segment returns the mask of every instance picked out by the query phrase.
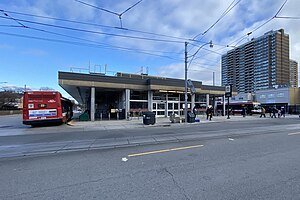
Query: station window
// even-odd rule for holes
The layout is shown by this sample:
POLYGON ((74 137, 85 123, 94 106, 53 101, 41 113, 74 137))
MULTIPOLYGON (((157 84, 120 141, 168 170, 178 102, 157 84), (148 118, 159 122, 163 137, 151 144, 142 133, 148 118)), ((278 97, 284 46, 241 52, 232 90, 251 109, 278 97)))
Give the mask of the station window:
POLYGON ((148 92, 146 91, 132 91, 131 89, 130 95, 130 99, 135 100, 147 100, 148 98, 148 92))

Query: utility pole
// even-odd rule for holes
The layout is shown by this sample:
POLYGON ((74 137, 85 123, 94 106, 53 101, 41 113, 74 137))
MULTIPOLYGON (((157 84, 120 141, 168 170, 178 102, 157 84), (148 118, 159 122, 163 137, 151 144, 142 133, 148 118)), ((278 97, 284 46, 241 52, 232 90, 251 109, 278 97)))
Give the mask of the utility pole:
POLYGON ((227 97, 228 102, 227 103, 227 119, 230 119, 229 106, 230 103, 229 100, 230 97, 227 97))
MULTIPOLYGON (((187 87, 188 86, 187 81, 188 64, 187 48, 188 42, 185 42, 185 104, 184 109, 185 123, 187 123, 188 112, 187 114, 188 105, 187 100, 188 100, 187 87)), ((212 41, 209 41, 211 42, 205 43, 199 47, 197 51, 191 56, 192 58, 190 62, 190 65, 193 60, 195 56, 199 51, 199 50, 205 46, 205 45, 210 44, 211 49, 213 46, 212 41)))
POLYGON ((187 102, 188 98, 187 93, 187 69, 188 71, 187 62, 188 64, 187 57, 187 48, 188 42, 185 42, 185 105, 184 109, 185 123, 187 123, 187 107, 188 103, 187 102))

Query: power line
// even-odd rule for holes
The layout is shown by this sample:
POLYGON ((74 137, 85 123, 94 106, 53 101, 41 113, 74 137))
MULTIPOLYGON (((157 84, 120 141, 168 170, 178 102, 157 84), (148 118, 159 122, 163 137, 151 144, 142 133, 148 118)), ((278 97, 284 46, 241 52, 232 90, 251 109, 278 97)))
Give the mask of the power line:
MULTIPOLYGON (((285 0, 274 16, 273 16, 263 23, 255 28, 255 29, 249 32, 245 35, 231 42, 227 45, 225 46, 228 47, 235 43, 236 41, 237 43, 233 46, 236 46, 245 39, 251 35, 251 34, 267 24, 275 18, 277 18, 276 16, 278 15, 283 8, 287 2, 287 0, 285 0)), ((216 50, 218 51, 223 49, 225 48, 220 48, 222 49, 216 50)), ((239 0, 238 4, 240 2, 239 0)), ((278 18, 280 18, 279 16, 278 18)))
POLYGON ((4 25, 0 25, 2 27, 12 27, 17 28, 15 27, 22 28, 23 26, 18 25, 20 26, 16 25, 8 25, 2 24, 4 25))
MULTIPOLYGON (((120 48, 128 50, 138 51, 147 52, 154 52, 174 54, 179 54, 175 52, 169 52, 153 50, 145 50, 137 49, 122 47, 118 46, 108 45, 104 43, 101 43, 90 40, 85 39, 77 37, 67 35, 45 30, 31 27, 23 25, 21 26, 12 26, 15 27, 19 27, 24 28, 24 27, 29 29, 42 32, 56 35, 70 38, 84 41, 91 42, 97 44, 103 45, 115 48, 120 48)), ((13 18, 14 17, 8 16, 5 12, 5 14, 13 20, 17 22, 20 24, 20 22, 18 22, 19 21, 13 18)))
POLYGON ((287 2, 287 0, 284 1, 284 2, 277 12, 274 16, 274 18, 279 14, 287 2))
POLYGON ((121 29, 123 27, 122 22, 122 15, 124 14, 137 5, 144 0, 140 0, 122 12, 121 13, 117 13, 100 7, 84 2, 79 0, 75 0, 75 1, 91 7, 98 9, 102 11, 109 12, 107 13, 113 14, 118 16, 120 21, 120 25, 121 29))
POLYGON ((300 17, 286 16, 275 16, 275 18, 280 19, 295 19, 296 20, 300 19, 300 17))
POLYGON ((93 43, 96 44, 104 45, 105 46, 115 48, 119 48, 128 50, 144 52, 154 52, 158 53, 173 54, 180 54, 176 52, 174 52, 161 51, 155 50, 139 49, 124 47, 112 45, 109 45, 105 43, 96 42, 91 40, 81 38, 67 35, 66 34, 62 34, 54 32, 41 29, 34 28, 30 27, 27 27, 32 30, 33 30, 47 33, 52 34, 69 38, 80 40, 93 43))
POLYGON ((136 51, 128 48, 120 47, 115 47, 107 45, 103 45, 97 44, 99 45, 93 44, 85 43, 70 41, 56 39, 44 38, 40 37, 32 36, 17 34, 2 32, 0 32, 1 35, 5 35, 24 38, 30 39, 41 40, 51 42, 55 42, 69 44, 73 45, 91 47, 98 48, 111 49, 127 51, 131 52, 136 53, 144 54, 153 56, 167 58, 172 60, 176 60, 182 62, 183 60, 164 55, 155 54, 142 51, 136 51))
POLYGON ((26 28, 26 26, 17 20, 13 18, 6 13, 2 10, 0 10, 4 15, 17 23, 23 27, 26 28))
MULTIPOLYGON (((111 36, 118 37, 126 38, 130 39, 145 40, 158 42, 175 43, 184 43, 183 41, 173 40, 157 39, 153 38, 141 37, 137 36, 125 35, 111 33, 96 31, 70 27, 65 26, 55 25, 45 23, 30 21, 31 20, 15 19, 22 22, 24 22, 34 24, 51 27, 63 29, 74 31, 89 33, 96 34, 111 36)), ((6 19, 10 19, 11 18, 7 17, 0 16, 0 18, 6 19)))
POLYGON ((79 0, 75 0, 75 1, 88 6, 101 10, 105 12, 119 16, 119 14, 115 12, 111 11, 110 10, 99 7, 85 2, 79 0))
MULTIPOLYGON (((27 28, 30 29, 37 31, 43 32, 60 36, 68 37, 69 38, 81 40, 90 42, 95 43, 102 46, 113 48, 125 50, 130 51, 137 51, 141 53, 152 55, 158 55, 156 54, 152 54, 148 52, 151 51, 153 52, 153 50, 145 50, 135 49, 123 47, 114 46, 101 43, 96 42, 89 40, 76 37, 67 35, 45 30, 31 27, 26 26, 21 23, 16 19, 12 17, 5 13, 4 12, 5 16, 6 16, 22 25, 21 27, 27 28)), ((154 52, 167 53, 176 53, 174 52, 168 52, 156 51, 154 52)), ((172 57, 166 56, 164 57, 168 57, 170 58, 172 57)))
POLYGON ((287 0, 285 0, 279 9, 276 13, 275 15, 274 15, 262 24, 258 26, 252 31, 247 33, 247 34, 236 40, 235 40, 228 45, 229 46, 231 45, 237 41, 239 42, 233 46, 237 46, 237 44, 238 44, 243 40, 253 33, 254 32, 256 31, 267 24, 275 18, 276 18, 276 17, 280 12, 283 8, 284 6, 287 2, 287 0))
MULTIPOLYGON (((109 45, 105 43, 96 42, 91 40, 81 38, 67 35, 66 34, 62 34, 54 32, 41 29, 30 27, 27 26, 27 28, 36 31, 38 31, 50 34, 61 36, 74 39, 80 40, 93 43, 96 44, 107 46, 107 47, 118 48, 129 50, 135 51, 146 52, 152 52, 168 54, 181 54, 177 52, 160 51, 156 50, 139 49, 131 48, 130 48, 118 46, 113 45, 109 45)), ((20 27, 22 28, 23 26, 13 26, 11 27, 16 27, 20 28, 20 27)))
MULTIPOLYGON (((232 2, 226 9, 218 19, 205 31, 204 32, 197 35, 192 39, 195 40, 198 36, 203 35, 203 36, 210 30, 223 18, 239 3, 240 3, 241 0, 238 0, 237 4, 236 2, 232 7, 232 4, 237 0, 233 0, 232 2)), ((203 38, 202 36, 201 40, 203 38)))
MULTIPOLYGON (((235 4, 233 3, 237 0, 233 0, 231 3, 221 15, 207 30, 202 33, 200 33, 193 38, 192 40, 195 40, 198 36, 202 35, 202 37, 200 38, 200 42, 203 39, 205 34, 210 30, 223 18, 238 4, 239 4, 241 0, 238 0, 235 4)), ((197 54, 200 49, 200 48, 197 50, 195 55, 197 54)), ((190 51, 195 47, 193 47, 188 51, 190 51)), ((194 57, 195 56, 193 56, 192 61, 194 57)))
POLYGON ((65 22, 79 24, 84 25, 95 26, 109 29, 113 29, 117 30, 133 32, 156 36, 169 38, 182 40, 186 41, 192 39, 181 37, 179 37, 157 33, 150 32, 138 30, 126 28, 123 27, 123 28, 112 26, 105 25, 93 23, 86 22, 80 21, 71 20, 58 18, 54 17, 44 16, 32 14, 25 13, 12 11, 4 10, 0 10, 1 11, 3 11, 7 13, 20 15, 25 16, 35 17, 44 19, 48 19, 65 22))

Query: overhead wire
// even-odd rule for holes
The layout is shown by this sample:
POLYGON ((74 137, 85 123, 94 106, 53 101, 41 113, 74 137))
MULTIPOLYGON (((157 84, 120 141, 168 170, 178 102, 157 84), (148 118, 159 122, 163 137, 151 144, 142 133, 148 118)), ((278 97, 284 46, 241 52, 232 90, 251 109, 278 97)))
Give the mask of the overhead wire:
MULTIPOLYGON (((21 25, 22 26, 14 26, 12 27, 17 27, 31 29, 31 30, 38 31, 42 32, 56 35, 70 38, 75 39, 81 40, 94 43, 107 47, 120 49, 125 50, 134 51, 138 51, 144 53, 148 53, 150 51, 154 52, 152 51, 154 50, 143 50, 130 48, 124 47, 115 46, 97 42, 90 40, 85 39, 72 36, 71 36, 64 34, 54 32, 45 30, 32 27, 26 26, 20 22, 16 19, 12 17, 6 13, 2 11, 4 15, 21 25)), ((157 51, 155 52, 166 53, 175 53, 173 52, 169 52, 157 51)))
POLYGON ((246 38, 254 32, 256 31, 267 24, 275 18, 276 18, 276 17, 281 11, 287 2, 287 0, 285 0, 281 6, 278 10, 275 15, 274 15, 263 23, 255 28, 253 28, 255 29, 249 32, 245 35, 239 38, 228 44, 228 46, 229 46, 235 43, 236 41, 237 43, 233 46, 237 46, 240 42, 246 38))
POLYGON ((0 32, 1 35, 5 35, 10 36, 19 37, 23 38, 40 40, 54 42, 70 44, 80 46, 92 47, 97 48, 113 49, 118 50, 123 50, 131 52, 143 54, 160 57, 167 58, 172 60, 183 61, 183 58, 182 60, 168 56, 164 55, 156 54, 140 51, 135 51, 131 49, 127 49, 122 47, 114 47, 97 44, 93 44, 78 42, 70 41, 55 39, 45 38, 33 36, 24 35, 20 34, 9 33, 5 32, 0 32))
POLYGON ((16 28, 17 27, 19 28, 24 27, 22 26, 18 25, 20 26, 16 25, 11 25, 1 24, 0 27, 12 27, 16 28))
MULTIPOLYGON (((110 33, 98 31, 88 30, 77 28, 69 27, 65 26, 55 25, 47 23, 36 22, 28 20, 14 18, 17 20, 23 22, 34 24, 51 27, 57 28, 74 31, 89 33, 103 35, 118 37, 120 37, 130 39, 145 40, 158 42, 175 43, 184 43, 183 41, 175 40, 156 39, 155 38, 141 37, 137 36, 125 35, 110 33)), ((0 18, 5 19, 9 19, 11 18, 7 17, 0 16, 0 18)))
POLYGON ((85 2, 79 0, 75 0, 75 1, 88 6, 101 10, 105 12, 119 16, 119 14, 117 13, 104 8, 99 7, 85 2))
POLYGON ((238 0, 238 1, 235 5, 234 3, 236 0, 233 0, 231 3, 221 15, 207 30, 202 33, 197 34, 193 39, 194 40, 201 35, 204 35, 210 30, 223 18, 239 3, 240 3, 241 0, 238 0))
MULTIPOLYGON (((266 24, 270 21, 275 18, 280 18, 280 16, 277 16, 279 12, 280 12, 287 1, 287 0, 284 3, 275 15, 276 16, 274 16, 265 22, 261 25, 257 27, 251 32, 248 33, 246 37, 250 35, 253 32, 257 30, 266 24)), ((134 30, 129 30, 124 28, 114 27, 109 27, 108 25, 108 28, 114 28, 122 30, 135 31, 147 34, 151 34, 159 36, 164 36, 169 37, 169 36, 152 33, 150 33, 134 30)), ((20 25, 21 26, 7 25, 1 25, 4 26, 12 27, 16 27, 20 28, 26 26, 22 23, 18 25, 20 25)), ((33 23, 33 22, 28 20, 16 19, 19 20, 22 22, 31 23, 33 23)), ((34 22, 36 24, 41 25, 47 26, 42 23, 38 23, 34 22)), ((179 43, 181 42, 177 41, 175 41, 179 43)), ((6 17, 2 17, 0 18, 4 18, 6 17)), ((68 21, 70 20, 66 20, 66 22, 68 21)), ((74 23, 78 23, 76 22, 74 21, 74 23)), ((56 27, 54 26, 54 28, 58 28, 56 27)), ((185 38, 181 38, 179 39, 183 39, 185 38)), ((125 35, 126 37, 128 36, 126 35, 125 35)), ((71 19, 70 22, 72 21, 71 19)), ((72 27, 71 30, 73 29, 72 27)), ((109 32, 108 35, 110 34, 109 32)), ((140 38, 141 39, 144 37, 140 38)), ((180 38, 175 38, 178 39, 180 38)), ((68 42, 70 41, 65 41, 68 42)), ((1 9, 0 11, 2 11, 1 9)), ((28 15, 30 15, 29 13, 28 15)), ((61 21, 63 21, 62 19, 61 21)), ((94 23, 93 25, 95 25, 94 23)), ((171 35, 170 37, 172 37, 171 35)), ((244 35, 243 37, 245 37, 244 35)), ((172 42, 174 42, 173 40, 172 42)), ((197 42, 196 40, 195 42, 197 42)), ((181 43, 183 43, 182 41, 181 43)), ((191 42, 190 44, 192 44, 191 42)), ((229 46, 228 44, 227 46, 229 46)), ((223 47, 222 49, 224 49, 223 47)))
MULTIPOLYGON (((240 0, 239 0, 235 3, 236 0, 233 0, 231 3, 221 15, 207 30, 202 33, 199 34, 194 37, 193 40, 195 40, 198 36, 202 35, 201 39, 199 40, 201 41, 206 33, 210 31, 219 21, 223 18, 236 6, 242 1, 240 0)), ((192 56, 191 60, 189 62, 188 67, 189 69, 189 67, 197 54, 199 51, 203 46, 204 45, 200 46, 192 56)), ((194 48, 192 48, 188 51, 190 51, 194 48)), ((212 45, 211 43, 210 45, 212 45)))
POLYGON ((85 39, 67 35, 45 30, 32 27, 26 26, 23 24, 16 19, 10 16, 4 12, 4 15, 13 20, 19 24, 22 24, 21 26, 13 26, 15 27, 19 27, 33 30, 56 35, 85 41, 95 43, 96 46, 90 46, 94 44, 80 43, 76 42, 59 40, 53 39, 48 39, 37 37, 32 37, 24 35, 16 34, 11 34, 2 32, 1 34, 4 34, 12 36, 23 37, 34 39, 44 40, 48 41, 57 42, 61 42, 70 44, 81 45, 92 47, 99 47, 112 49, 123 50, 132 52, 145 54, 149 55, 162 57, 174 60, 178 60, 176 57, 176 59, 172 57, 164 55, 160 55, 151 53, 148 52, 170 53, 172 53, 173 54, 177 52, 167 52, 151 50, 145 50, 122 47, 111 45, 109 45, 85 39))
POLYGON ((123 27, 123 28, 112 26, 99 24, 87 22, 72 20, 65 19, 53 17, 39 15, 31 14, 20 12, 11 11, 5 10, 0 10, 1 11, 3 11, 7 13, 25 16, 35 17, 38 18, 47 19, 65 22, 83 25, 93 26, 110 29, 125 31, 139 33, 156 36, 169 38, 187 41, 192 39, 182 37, 178 37, 164 34, 158 33, 149 32, 145 31, 138 30, 126 28, 123 27))
POLYGON ((27 27, 24 25, 24 24, 13 18, 2 10, 0 10, 0 12, 1 12, 7 17, 19 24, 21 26, 25 28, 27 27))
POLYGON ((157 50, 141 49, 140 49, 124 47, 112 45, 109 45, 105 43, 98 42, 91 40, 81 38, 68 35, 45 30, 36 28, 28 27, 29 29, 42 32, 51 34, 65 37, 75 39, 84 41, 102 45, 114 48, 120 48, 128 50, 136 51, 151 52, 161 53, 168 54, 179 54, 176 52, 161 51, 157 50))
POLYGON ((102 11, 104 11, 118 16, 120 21, 120 25, 121 29, 123 27, 122 22, 122 15, 124 14, 137 5, 144 0, 140 0, 134 4, 123 11, 124 12, 119 13, 108 10, 94 5, 87 3, 83 1, 77 0, 75 0, 75 1, 91 7, 98 9, 102 11))
POLYGON ((290 16, 275 16, 275 18, 280 19, 293 19, 297 20, 300 19, 300 17, 290 16))
MULTIPOLYGON (((38 31, 42 32, 59 36, 61 36, 65 37, 79 40, 87 42, 90 42, 95 44, 100 45, 107 47, 126 50, 133 51, 142 52, 144 53, 153 52, 167 54, 180 54, 176 52, 174 52, 160 51, 156 50, 140 49, 124 47, 112 45, 109 45, 105 43, 102 43, 90 40, 77 37, 67 35, 45 30, 31 27, 26 27, 31 30, 38 31)), ((14 27, 21 28, 24 26, 11 26, 14 27)))

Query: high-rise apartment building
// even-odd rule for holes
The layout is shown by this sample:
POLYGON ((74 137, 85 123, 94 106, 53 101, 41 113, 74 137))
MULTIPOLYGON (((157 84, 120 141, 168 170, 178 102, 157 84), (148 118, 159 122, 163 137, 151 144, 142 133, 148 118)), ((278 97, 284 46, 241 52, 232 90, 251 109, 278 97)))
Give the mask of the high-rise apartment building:
POLYGON ((296 61, 292 60, 290 60, 290 87, 298 88, 298 63, 296 61))
POLYGON ((266 33, 261 37, 255 38, 248 42, 229 51, 224 55, 222 57, 222 84, 223 86, 231 84, 236 88, 239 93, 251 93, 259 90, 281 86, 285 85, 286 86, 290 84, 289 39, 289 35, 284 33, 283 29, 275 31, 270 31, 266 33))

